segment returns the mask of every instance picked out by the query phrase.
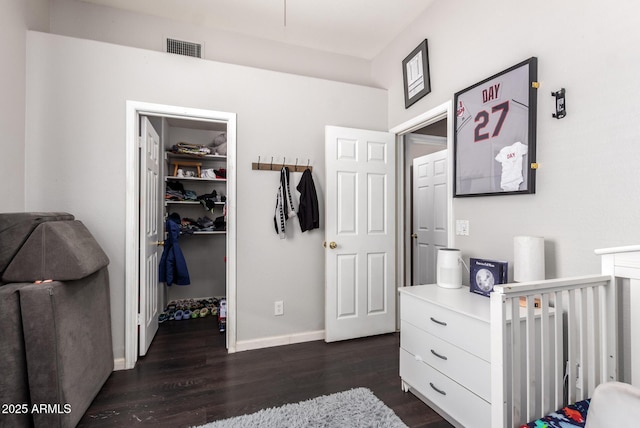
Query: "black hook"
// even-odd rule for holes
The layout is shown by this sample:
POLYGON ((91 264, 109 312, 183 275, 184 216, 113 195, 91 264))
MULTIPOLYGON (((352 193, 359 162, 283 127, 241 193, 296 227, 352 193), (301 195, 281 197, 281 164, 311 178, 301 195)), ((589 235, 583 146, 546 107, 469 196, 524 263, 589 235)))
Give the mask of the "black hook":
POLYGON ((271 161, 270 170, 273 170, 273 157, 272 155, 271 161))
POLYGON ((257 169, 260 170, 260 160, 261 158, 260 155, 257 163, 257 169))
POLYGON ((309 165, 310 161, 308 158, 307 169, 309 169, 309 165))
POLYGON ((296 158, 296 164, 295 162, 294 172, 297 172, 298 158, 296 158))
POLYGON ((286 158, 283 157, 283 161, 282 168, 285 168, 286 164, 286 158))

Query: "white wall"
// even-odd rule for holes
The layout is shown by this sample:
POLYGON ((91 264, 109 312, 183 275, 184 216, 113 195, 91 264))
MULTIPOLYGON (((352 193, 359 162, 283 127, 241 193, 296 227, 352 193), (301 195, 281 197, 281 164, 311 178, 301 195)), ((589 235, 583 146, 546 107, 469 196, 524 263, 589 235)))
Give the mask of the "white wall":
MULTIPOLYGON (((299 224, 291 221, 287 240, 279 240, 273 228, 274 199, 279 179, 278 173, 251 171, 251 162, 275 156, 276 161, 310 160, 320 200, 321 214, 324 209, 324 126, 328 124, 378 130, 387 130, 387 93, 382 90, 121 46, 30 31, 27 46, 27 149, 26 210, 68 210, 86 224, 110 258, 113 333, 116 359, 124 356, 125 126, 125 101, 132 100, 237 113, 237 211, 237 261, 238 341, 324 329, 324 294, 323 229, 300 233, 299 224), (273 317, 274 300, 284 300, 285 316, 273 317)), ((293 174, 295 184, 301 175, 293 174)))
POLYGON ((3 0, 0 16, 0 33, 7 42, 0 44, 0 55, 2 59, 2 72, 0 76, 0 127, 2 134, 0 141, 0 151, 4 160, 0 169, 0 182, 5 183, 0 189, 0 212, 12 212, 23 211, 25 202, 24 195, 24 177, 25 173, 24 162, 25 123, 26 57, 26 33, 28 28, 45 30, 48 25, 48 0, 3 0))
POLYGON ((353 57, 304 48, 242 35, 153 16, 145 15, 74 0, 51 0, 51 32, 74 37, 101 41, 146 49, 164 51, 164 38, 169 37, 204 44, 203 58, 212 60, 345 82, 367 85, 371 85, 370 61, 353 57))
POLYGON ((457 237, 455 245, 463 250, 464 256, 482 256, 513 260, 513 236, 521 234, 541 235, 547 238, 547 277, 598 273, 600 260, 592 253, 596 248, 635 244, 640 240, 640 168, 640 105, 637 101, 640 91, 638 72, 640 68, 640 32, 637 28, 638 4, 631 0, 621 0, 614 3, 572 0, 560 2, 552 1, 468 0, 440 1, 435 3, 373 61, 373 76, 377 84, 389 90, 389 125, 394 126, 453 98, 454 93, 532 56, 538 56, 541 87, 538 92, 537 158, 539 163, 536 194, 454 199, 455 218, 470 220, 470 237, 457 237), (428 38, 432 92, 408 109, 403 106, 401 60, 425 38, 428 38), (552 118, 555 106, 551 92, 564 87, 567 92, 567 117, 561 120, 552 118))

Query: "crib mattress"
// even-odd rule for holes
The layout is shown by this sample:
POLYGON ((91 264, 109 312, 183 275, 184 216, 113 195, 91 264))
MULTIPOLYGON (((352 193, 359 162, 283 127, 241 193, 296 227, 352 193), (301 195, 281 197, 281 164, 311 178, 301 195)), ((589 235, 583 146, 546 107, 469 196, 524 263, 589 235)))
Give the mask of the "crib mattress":
POLYGON ((589 407, 590 399, 587 399, 567 406, 534 421, 522 425, 520 428, 578 428, 576 427, 584 428, 589 407))

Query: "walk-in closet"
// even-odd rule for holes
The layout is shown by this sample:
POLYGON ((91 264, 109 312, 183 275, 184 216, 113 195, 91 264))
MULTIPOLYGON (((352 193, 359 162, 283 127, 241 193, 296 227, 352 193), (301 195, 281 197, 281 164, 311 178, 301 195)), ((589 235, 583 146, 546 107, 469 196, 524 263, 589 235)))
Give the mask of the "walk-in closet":
MULTIPOLYGON (((226 224, 227 184, 227 122, 203 121, 169 117, 147 117, 160 136, 161 211, 163 215, 163 226, 161 236, 165 241, 158 267, 160 272, 159 320, 161 329, 164 323, 181 322, 194 322, 198 319, 211 316, 222 318, 226 317, 227 273, 227 229, 226 224)), ((219 328, 222 333, 225 327, 224 322, 219 322, 219 328)))

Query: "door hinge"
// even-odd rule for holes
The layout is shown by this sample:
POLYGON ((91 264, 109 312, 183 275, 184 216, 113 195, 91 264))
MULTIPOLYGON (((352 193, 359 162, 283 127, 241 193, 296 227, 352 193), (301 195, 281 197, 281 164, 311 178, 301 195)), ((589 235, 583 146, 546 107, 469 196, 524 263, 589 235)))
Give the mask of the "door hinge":
POLYGON ((140 313, 138 313, 136 319, 137 325, 142 325, 142 317, 140 313))

